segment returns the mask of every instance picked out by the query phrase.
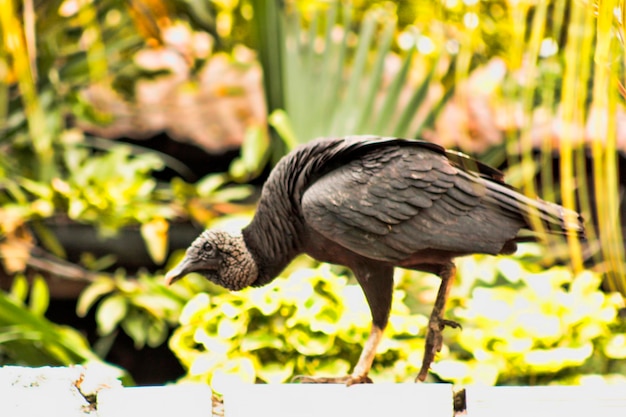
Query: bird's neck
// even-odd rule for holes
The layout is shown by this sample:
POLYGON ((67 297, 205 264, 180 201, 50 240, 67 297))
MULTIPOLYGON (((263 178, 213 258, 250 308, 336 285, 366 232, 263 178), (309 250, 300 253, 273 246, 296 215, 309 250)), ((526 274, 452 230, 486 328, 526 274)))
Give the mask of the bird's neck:
POLYGON ((259 276, 254 285, 258 286, 266 284, 275 278, 302 250, 302 240, 305 227, 301 207, 302 196, 310 184, 321 174, 329 160, 341 153, 341 146, 350 147, 350 143, 338 140, 334 141, 316 141, 306 146, 298 148, 279 161, 271 173, 263 188, 255 216, 250 225, 242 231, 245 243, 257 264, 259 276))
POLYGON ((257 265, 258 271, 258 278, 253 285, 258 286, 264 285, 270 282, 279 275, 282 271, 301 251, 301 247, 298 237, 303 224, 300 217, 290 204, 288 198, 279 195, 270 189, 272 198, 268 198, 266 186, 252 222, 242 232, 245 243, 257 265))

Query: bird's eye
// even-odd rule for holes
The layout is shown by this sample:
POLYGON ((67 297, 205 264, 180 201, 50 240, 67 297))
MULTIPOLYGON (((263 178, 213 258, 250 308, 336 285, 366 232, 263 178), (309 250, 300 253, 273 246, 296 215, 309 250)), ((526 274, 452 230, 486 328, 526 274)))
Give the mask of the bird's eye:
POLYGON ((214 250, 214 246, 209 242, 204 242, 202 248, 203 251, 209 254, 213 254, 214 250))

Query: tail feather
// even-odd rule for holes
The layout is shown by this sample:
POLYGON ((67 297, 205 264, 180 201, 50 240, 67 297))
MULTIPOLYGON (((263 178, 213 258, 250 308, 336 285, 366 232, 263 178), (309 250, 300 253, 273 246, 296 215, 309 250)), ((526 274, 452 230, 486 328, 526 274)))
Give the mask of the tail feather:
POLYGON ((492 182, 487 182, 487 200, 503 209, 509 211, 513 214, 518 216, 521 214, 525 220, 529 229, 533 223, 533 219, 538 219, 541 223, 547 233, 561 235, 569 235, 576 236, 583 241, 586 238, 583 218, 579 213, 565 208, 557 204, 551 203, 538 198, 534 199, 525 196, 514 189, 492 182))

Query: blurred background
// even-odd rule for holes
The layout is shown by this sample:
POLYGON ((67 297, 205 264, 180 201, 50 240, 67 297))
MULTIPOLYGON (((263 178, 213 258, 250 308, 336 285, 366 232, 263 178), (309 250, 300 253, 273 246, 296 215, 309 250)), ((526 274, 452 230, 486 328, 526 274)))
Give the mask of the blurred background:
MULTIPOLYGON (((230 294, 193 274, 169 288, 163 285, 163 274, 202 229, 216 224, 245 225, 251 218, 261 185, 278 159, 296 145, 324 135, 374 134, 426 139, 477 158, 504 171, 511 186, 582 212, 587 222, 587 242, 554 239, 542 244, 526 244, 512 257, 473 256, 459 260, 459 277, 450 299, 449 317, 462 322, 463 331, 447 330, 445 344, 429 378, 461 384, 549 384, 626 383, 626 269, 624 251, 626 161, 625 8, 624 1, 542 0, 405 0, 401 1, 225 0, 25 0, 0 0, 0 303, 0 363, 34 366, 103 362, 119 367, 128 385, 188 381, 207 382, 217 390, 228 381, 284 382, 299 374, 342 374, 355 362, 369 330, 369 312, 360 289, 347 270, 300 257, 270 286, 230 294)), ((393 316, 370 376, 376 381, 412 381, 421 362, 427 320, 439 279, 424 273, 397 271, 393 316)))

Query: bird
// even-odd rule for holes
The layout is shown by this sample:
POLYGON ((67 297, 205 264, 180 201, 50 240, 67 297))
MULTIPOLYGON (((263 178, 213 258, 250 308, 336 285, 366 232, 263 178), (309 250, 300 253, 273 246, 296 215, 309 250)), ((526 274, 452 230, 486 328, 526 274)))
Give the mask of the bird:
POLYGON ((513 254, 518 243, 538 239, 531 225, 536 218, 542 226, 543 233, 569 235, 584 239, 583 217, 577 212, 538 198, 530 198, 505 183, 502 172, 468 156, 424 140, 360 135, 354 136, 320 138, 299 146, 279 160, 263 185, 253 219, 240 232, 212 229, 205 230, 191 243, 181 261, 164 276, 168 285, 192 272, 199 273, 210 281, 232 291, 261 286, 271 283, 297 255, 306 254, 321 262, 342 265, 350 269, 364 292, 372 317, 371 328, 356 364, 349 375, 336 377, 303 377, 302 382, 318 382, 354 384, 372 382, 368 375, 389 318, 392 299, 394 271, 396 267, 436 274, 441 281, 427 327, 423 360, 416 381, 424 381, 436 356, 441 350, 443 342, 442 332, 445 327, 461 327, 458 323, 444 318, 446 301, 456 274, 454 258, 474 254, 513 254))

